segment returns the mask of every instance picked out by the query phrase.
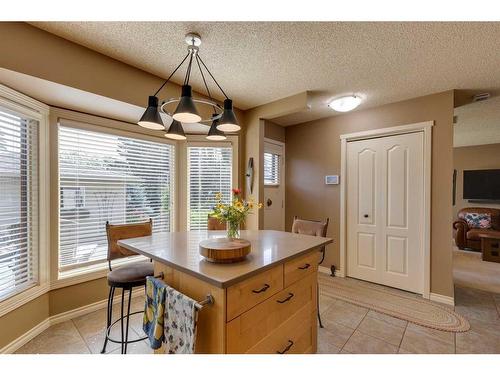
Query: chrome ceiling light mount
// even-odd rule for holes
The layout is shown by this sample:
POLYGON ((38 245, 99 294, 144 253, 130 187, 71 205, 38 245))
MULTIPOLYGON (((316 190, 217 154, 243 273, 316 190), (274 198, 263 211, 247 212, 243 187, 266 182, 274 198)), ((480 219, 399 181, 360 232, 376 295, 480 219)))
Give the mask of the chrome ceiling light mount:
POLYGON ((185 40, 188 45, 188 53, 153 96, 149 96, 148 106, 137 125, 154 130, 162 130, 166 128, 160 115, 161 111, 174 119, 164 137, 178 140, 186 138, 181 123, 199 123, 210 127, 207 138, 211 140, 221 140, 226 139, 224 132, 235 132, 241 129, 234 112, 231 99, 226 94, 200 56, 199 49, 201 38, 198 34, 189 33, 185 36, 185 40), (188 63, 181 91, 181 96, 177 98, 166 99, 159 105, 158 95, 187 59, 188 63), (203 81, 208 99, 192 98, 192 89, 189 83, 193 65, 197 65, 203 81), (209 75, 225 98, 223 107, 213 99, 204 73, 209 75), (212 115, 208 118, 202 118, 197 108, 197 104, 212 107, 212 115), (177 103, 174 111, 168 111, 167 106, 177 103))

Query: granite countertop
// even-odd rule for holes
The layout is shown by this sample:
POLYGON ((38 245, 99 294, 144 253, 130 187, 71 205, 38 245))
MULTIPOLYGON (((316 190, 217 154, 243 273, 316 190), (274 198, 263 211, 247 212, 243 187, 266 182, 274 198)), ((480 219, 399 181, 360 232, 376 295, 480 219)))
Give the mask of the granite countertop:
POLYGON ((333 239, 271 230, 243 230, 240 237, 251 242, 251 252, 245 261, 228 264, 216 264, 206 261, 199 253, 199 242, 208 238, 225 237, 225 231, 161 232, 145 237, 132 238, 118 241, 119 245, 159 262, 208 282, 220 288, 225 288, 251 276, 303 254, 311 250, 333 242, 333 239))

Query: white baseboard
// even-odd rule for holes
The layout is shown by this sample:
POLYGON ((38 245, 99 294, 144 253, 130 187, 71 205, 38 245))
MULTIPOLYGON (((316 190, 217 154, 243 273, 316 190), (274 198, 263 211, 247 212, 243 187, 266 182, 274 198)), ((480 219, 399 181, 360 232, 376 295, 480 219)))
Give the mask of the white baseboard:
POLYGON ((0 354, 11 354, 13 353, 25 344, 40 334, 44 331, 51 326, 50 319, 51 318, 47 318, 13 341, 5 346, 0 350, 0 354))
POLYGON ((454 301, 454 297, 451 297, 438 294, 430 292, 429 299, 432 301, 442 303, 448 305, 454 306, 455 305, 454 301))
MULTIPOLYGON (((319 266, 318 268, 318 272, 326 274, 331 275, 331 272, 330 268, 323 266, 319 266)), ((344 276, 343 272, 340 271, 342 270, 336 269, 335 272, 335 276, 341 277, 345 277, 344 276)))
MULTIPOLYGON (((27 343, 47 329, 52 326, 87 314, 107 307, 107 299, 106 299, 93 303, 49 317, 38 324, 7 345, 0 349, 0 354, 9 354, 13 353, 27 343)), ((133 298, 144 294, 144 288, 139 288, 132 292, 132 296, 133 298)), ((113 303, 117 303, 121 301, 121 293, 113 298, 113 303)))

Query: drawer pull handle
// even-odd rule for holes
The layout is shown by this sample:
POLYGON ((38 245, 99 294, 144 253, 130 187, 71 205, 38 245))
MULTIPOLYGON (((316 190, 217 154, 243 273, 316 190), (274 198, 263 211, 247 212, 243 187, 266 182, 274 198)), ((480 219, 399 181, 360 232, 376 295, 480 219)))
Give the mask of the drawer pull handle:
POLYGON ((252 290, 253 293, 260 293, 265 291, 271 286, 268 284, 264 284, 264 286, 260 289, 256 290, 252 290))
POLYGON ((288 340, 288 344, 283 351, 277 351, 277 354, 284 354, 290 350, 290 349, 294 344, 295 343, 291 340, 288 340))
POLYGON ((294 297, 294 294, 289 292, 288 297, 284 298, 286 299, 281 300, 277 300, 278 303, 282 304, 288 301, 293 297, 294 297))
POLYGON ((311 264, 307 263, 303 266, 297 268, 303 270, 304 270, 310 267, 310 265, 311 264))

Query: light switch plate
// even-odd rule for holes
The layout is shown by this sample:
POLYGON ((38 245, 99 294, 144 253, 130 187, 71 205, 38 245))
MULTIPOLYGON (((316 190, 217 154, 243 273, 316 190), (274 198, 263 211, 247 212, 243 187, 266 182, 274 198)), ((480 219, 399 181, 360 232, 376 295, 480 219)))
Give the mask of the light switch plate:
POLYGON ((325 184, 330 185, 335 185, 339 184, 339 176, 337 175, 329 175, 325 176, 325 184))

